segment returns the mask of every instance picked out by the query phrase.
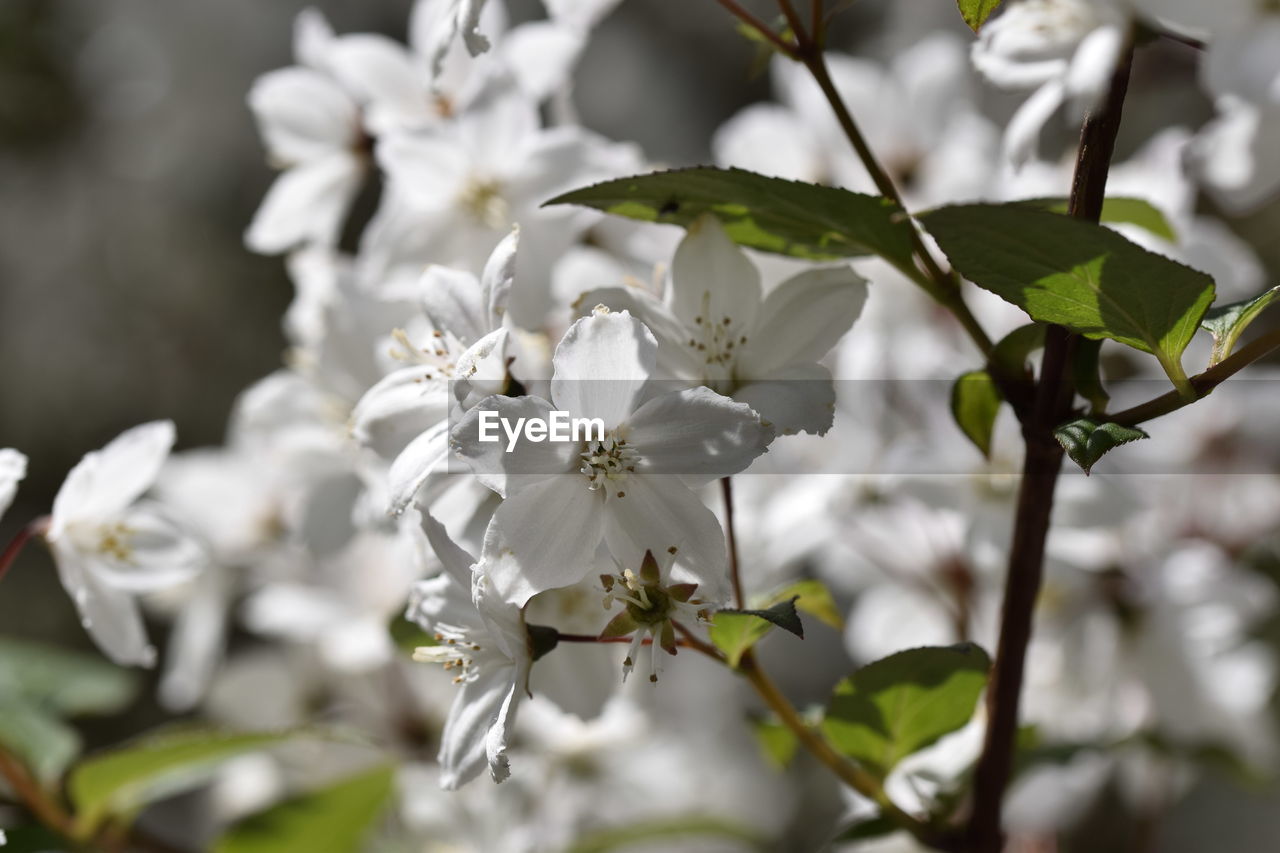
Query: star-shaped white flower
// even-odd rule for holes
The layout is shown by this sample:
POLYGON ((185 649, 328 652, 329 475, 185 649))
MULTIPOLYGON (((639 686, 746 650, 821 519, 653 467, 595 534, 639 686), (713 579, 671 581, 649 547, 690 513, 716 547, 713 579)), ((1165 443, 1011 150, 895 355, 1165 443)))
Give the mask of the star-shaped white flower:
POLYGON ((829 369, 818 363, 857 319, 867 296, 866 281, 846 265, 812 269, 788 279, 763 298, 759 272, 713 216, 706 215, 694 223, 676 251, 665 300, 660 300, 640 288, 605 288, 581 296, 579 305, 601 304, 631 311, 653 330, 659 342, 658 363, 666 374, 700 383, 752 407, 780 432, 824 433, 832 425, 835 397, 829 369))
POLYGON ((493 396, 478 403, 451 431, 452 446, 486 485, 505 497, 487 529, 480 567, 504 599, 521 605, 538 592, 574 584, 591 572, 597 548, 603 541, 616 558, 629 561, 649 548, 678 543, 677 580, 696 582, 707 600, 720 601, 727 585, 725 539, 717 518, 690 489, 743 470, 766 449, 774 434, 749 407, 702 387, 673 391, 645 400, 644 389, 655 369, 659 347, 651 332, 628 312, 612 313, 602 309, 573 323, 556 349, 550 399, 493 396), (488 411, 514 425, 520 417, 550 420, 552 411, 564 411, 569 418, 599 418, 604 440, 536 443, 518 440, 509 453, 505 442, 480 442, 480 413, 488 411))
POLYGON ((175 428, 171 421, 156 421, 127 430, 101 450, 87 454, 68 475, 55 499, 46 539, 51 546, 62 584, 71 596, 86 629, 108 657, 122 665, 153 666, 156 652, 148 642, 135 595, 170 587, 194 577, 206 564, 205 549, 167 516, 158 503, 138 499, 153 485, 175 441, 175 428))
POLYGON ((398 513, 412 501, 432 473, 440 469, 446 457, 450 413, 458 410, 475 388, 479 395, 500 391, 506 376, 505 351, 507 332, 503 321, 515 271, 519 234, 515 230, 494 249, 479 279, 469 272, 438 266, 429 267, 420 282, 421 304, 427 328, 395 333, 397 359, 405 365, 387 375, 365 393, 351 414, 352 433, 361 444, 390 459, 389 484, 392 511, 398 513))
POLYGON ((487 764, 494 782, 502 782, 510 773, 506 750, 519 703, 527 688, 532 656, 528 632, 520 608, 497 599, 484 576, 472 571, 475 560, 449 537, 442 524, 423 512, 423 529, 445 572, 415 584, 406 616, 431 634, 437 645, 418 648, 413 655, 416 661, 443 664, 460 688, 445 723, 438 757, 441 767, 441 787, 453 790, 474 779, 487 764))

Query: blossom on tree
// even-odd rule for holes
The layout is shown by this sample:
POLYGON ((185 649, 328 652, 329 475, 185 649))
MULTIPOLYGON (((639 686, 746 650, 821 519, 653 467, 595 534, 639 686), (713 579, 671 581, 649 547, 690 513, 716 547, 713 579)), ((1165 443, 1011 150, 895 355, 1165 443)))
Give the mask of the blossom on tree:
POLYGON ((68 475, 56 496, 45 538, 51 546, 62 584, 70 595, 88 632, 105 654, 117 663, 150 667, 155 663, 155 651, 147 640, 136 596, 179 584, 197 575, 207 562, 204 547, 170 519, 160 504, 140 499, 155 482, 176 438, 173 423, 159 420, 130 429, 99 450, 87 454, 68 475))

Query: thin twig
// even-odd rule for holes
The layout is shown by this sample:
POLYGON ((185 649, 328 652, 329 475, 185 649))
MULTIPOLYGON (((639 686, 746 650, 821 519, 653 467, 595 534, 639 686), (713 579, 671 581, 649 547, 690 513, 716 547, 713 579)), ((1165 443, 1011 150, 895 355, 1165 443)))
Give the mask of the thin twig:
POLYGON ((1206 396, 1222 383, 1251 364, 1280 349, 1280 329, 1275 329, 1247 344, 1219 363, 1190 378, 1190 384, 1197 395, 1190 400, 1176 389, 1152 400, 1107 416, 1107 420, 1127 426, 1136 425, 1170 413, 1206 396))
POLYGON ((21 763, 0 748, 0 776, 6 780, 26 809, 44 826, 68 838, 72 837, 74 822, 72 818, 60 804, 49 795, 21 763))
POLYGON ((33 521, 21 528, 0 554, 0 580, 2 580, 20 552, 31 538, 47 531, 50 519, 47 515, 33 521))
POLYGON ((746 601, 741 580, 741 574, 734 520, 734 508, 731 477, 725 477, 720 480, 725 513, 727 546, 730 575, 736 606, 740 609, 746 607, 746 601))
POLYGON ((796 46, 785 41, 767 24, 733 0, 715 0, 738 19, 755 30, 785 56, 795 58, 796 46))

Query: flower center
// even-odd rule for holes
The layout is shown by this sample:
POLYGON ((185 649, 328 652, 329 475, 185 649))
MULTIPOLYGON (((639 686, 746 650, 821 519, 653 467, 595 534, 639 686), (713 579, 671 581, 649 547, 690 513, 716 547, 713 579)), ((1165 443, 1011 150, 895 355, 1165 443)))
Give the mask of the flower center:
POLYGON ((507 202, 502 196, 500 183, 493 179, 474 177, 466 184, 459 197, 458 202, 465 212, 476 222, 495 229, 505 228, 509 220, 510 209, 507 202))
POLYGON ((95 552, 120 563, 132 563, 134 554, 133 539, 136 531, 122 522, 117 522, 88 528, 80 527, 71 534, 82 549, 91 552, 95 552))
POLYGON ((731 376, 736 353, 748 340, 741 327, 730 315, 712 316, 710 308, 710 292, 703 292, 701 313, 693 318, 693 332, 685 345, 706 365, 707 379, 727 379, 731 376))
POLYGON ((419 647, 414 650, 413 659, 418 662, 441 664, 446 671, 458 671, 453 680, 454 685, 474 681, 478 674, 473 655, 481 650, 481 646, 468 640, 464 631, 446 626, 438 626, 433 637, 439 645, 419 647))
POLYGON ((390 356, 397 361, 410 365, 422 365, 428 368, 424 375, 424 379, 453 379, 457 359, 463 349, 451 333, 444 333, 437 330, 432 332, 432 336, 427 346, 421 347, 415 346, 404 329, 396 328, 392 332, 393 343, 389 351, 390 356))
POLYGON ((585 450, 580 454, 582 461, 580 473, 587 477, 589 490, 602 490, 607 497, 611 492, 618 498, 625 497, 625 492, 620 488, 630 474, 635 472, 639 456, 636 450, 613 432, 609 432, 602 441, 587 442, 585 450))

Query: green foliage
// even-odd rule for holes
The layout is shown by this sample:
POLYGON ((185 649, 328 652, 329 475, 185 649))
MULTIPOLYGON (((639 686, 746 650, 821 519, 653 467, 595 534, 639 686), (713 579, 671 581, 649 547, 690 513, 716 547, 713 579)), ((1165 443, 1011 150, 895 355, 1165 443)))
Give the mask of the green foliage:
POLYGON ((807 613, 822 622, 837 630, 844 630, 844 620, 829 590, 820 580, 810 579, 793 583, 773 593, 767 600, 773 602, 794 598, 794 605, 797 610, 807 613))
MULTIPOLYGON (((1177 242, 1177 235, 1169 221, 1161 211, 1143 199, 1124 197, 1109 197, 1105 199, 1100 218, 1102 223, 1135 225, 1170 242, 1177 242)), ((1068 211, 1068 199, 1060 197, 1041 198, 1021 200, 1013 203, 1065 215, 1068 211)))
POLYGON ((957 0, 958 7, 965 22, 976 34, 990 15, 1001 5, 1002 0, 957 0))
POLYGON ((832 842, 837 843, 846 843, 858 841, 866 841, 882 837, 898 831, 902 828, 888 817, 879 815, 858 820, 842 831, 832 842))
POLYGON ((17 698, 0 698, 0 748, 14 756, 43 784, 50 785, 55 782, 80 752, 82 745, 79 734, 59 719, 36 706, 17 698))
POLYGON ((988 677, 991 662, 986 652, 972 643, 948 647, 924 647, 903 651, 862 667, 837 685, 821 727, 835 749, 853 759, 883 779, 901 759, 926 747, 969 722, 988 677))
POLYGON ((370 829, 384 811, 394 790, 394 767, 381 766, 331 785, 288 800, 238 823, 222 836, 214 848, 215 853, 357 853, 370 829))
POLYGON ((0 696, 20 698, 27 703, 59 716, 76 716, 88 714, 109 714, 123 710, 136 696, 140 683, 136 674, 109 663, 98 657, 8 638, 0 638, 0 696))
POLYGON ((1105 411, 1111 399, 1102 382, 1100 359, 1102 341, 1089 339, 1079 340, 1072 359, 1072 372, 1076 392, 1090 403, 1092 414, 1099 415, 1105 411))
POLYGON ((715 214, 735 243, 755 249, 810 260, 830 260, 876 253, 902 269, 913 271, 910 221, 901 208, 886 199, 835 188, 763 176, 746 170, 694 167, 618 179, 575 190, 548 201, 546 205, 575 204, 638 220, 688 226, 704 213, 715 214))
POLYGON ((940 208, 923 216, 924 223, 958 271, 968 279, 1025 310, 1035 321, 1060 324, 1089 338, 1108 338, 1155 355, 1176 387, 1186 394, 1193 393, 1181 364, 1181 356, 1214 296, 1213 280, 1202 273, 1140 247, 1104 226, 1018 205, 975 204, 940 208))
POLYGON ((1147 433, 1141 429, 1108 422, 1100 423, 1092 418, 1080 418, 1055 428, 1054 436, 1066 451, 1068 455, 1087 475, 1102 456, 1115 447, 1149 437, 1147 433))
POLYGON ((803 627, 796 609, 795 597, 761 610, 722 610, 717 612, 709 629, 709 638, 726 656, 731 667, 737 667, 745 653, 776 626, 781 627, 803 638, 803 627))
POLYGON ((581 838, 568 849, 567 853, 612 853, 635 845, 646 844, 651 849, 658 849, 656 843, 697 837, 718 838, 739 841, 751 847, 763 849, 764 841, 753 831, 739 824, 715 817, 693 815, 655 820, 648 822, 600 830, 581 838))
POLYGON ((220 763, 235 757, 282 743, 291 737, 291 733, 262 733, 228 734, 205 729, 188 729, 149 736, 90 757, 73 768, 67 791, 83 825, 94 828, 107 815, 129 817, 146 804, 202 783, 220 763))
POLYGON ((1027 362, 1032 353, 1044 347, 1045 328, 1042 324, 1032 323, 1016 328, 995 344, 991 356, 991 362, 1002 369, 1009 376, 1022 376, 1028 371, 1027 362))
POLYGON ((1280 287, 1273 287, 1254 298, 1211 308, 1205 315, 1201 322, 1201 327, 1212 333, 1214 344, 1209 364, 1213 365, 1220 362, 1231 354, 1241 334, 1259 314, 1280 296, 1280 287))
POLYGON ((951 411, 956 422, 965 435, 972 441, 985 458, 990 458, 991 440, 995 423, 1003 398, 991 376, 984 370, 966 372, 958 377, 952 388, 951 399, 951 411))
POLYGON ((786 768, 795 756, 799 745, 796 735, 786 726, 773 717, 751 720, 752 731, 765 758, 774 766, 780 769, 786 768))

